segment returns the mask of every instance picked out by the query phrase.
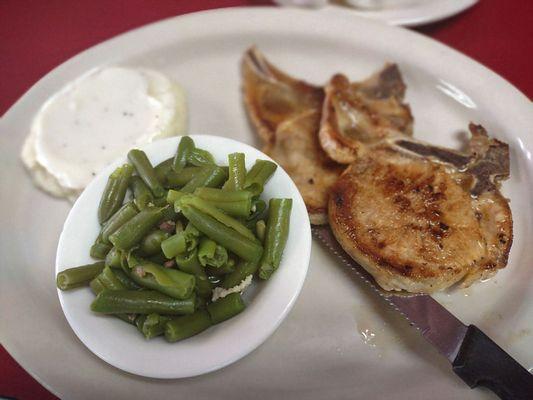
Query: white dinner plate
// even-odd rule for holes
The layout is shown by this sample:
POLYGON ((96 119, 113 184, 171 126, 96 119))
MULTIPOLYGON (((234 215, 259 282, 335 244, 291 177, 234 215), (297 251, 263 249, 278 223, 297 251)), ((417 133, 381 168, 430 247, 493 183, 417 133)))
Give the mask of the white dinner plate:
POLYGON ((49 96, 71 80, 94 67, 115 63, 159 69, 183 84, 189 96, 190 131, 235 138, 253 145, 259 144, 248 123, 242 104, 239 70, 240 57, 245 49, 254 43, 280 68, 312 82, 323 83, 335 72, 342 71, 355 80, 365 77, 388 61, 398 62, 408 84, 407 97, 415 117, 415 136, 442 145, 458 147, 469 120, 483 124, 492 135, 511 144, 511 178, 503 184, 503 193, 511 199, 515 238, 508 267, 491 280, 466 289, 439 294, 436 298, 466 323, 475 323, 527 368, 533 367, 533 284, 533 218, 533 114, 531 102, 513 86, 483 66, 449 48, 419 34, 348 14, 331 16, 307 10, 276 8, 235 8, 188 15, 166 20, 122 35, 78 55, 43 78, 10 109, 0 123, 0 213, 1 229, 0 252, 0 332, 3 345, 23 367, 62 399, 126 398, 131 399, 162 398, 295 399, 357 399, 495 399, 489 392, 470 389, 452 373, 450 365, 379 298, 314 241, 307 280, 292 311, 275 333, 261 346, 245 358, 221 370, 200 377, 166 381, 136 377, 110 366, 91 353, 75 336, 62 313, 55 288, 54 259, 59 235, 70 205, 49 197, 34 188, 18 156, 33 115, 49 96))
MULTIPOLYGON (((127 372, 148 377, 169 379, 195 376, 216 370, 238 360, 252 351, 271 335, 290 311, 303 285, 308 267, 311 245, 311 229, 305 205, 295 185, 285 171, 279 167, 264 188, 262 198, 293 198, 289 234, 281 265, 267 282, 253 283, 242 295, 248 306, 241 314, 196 336, 178 343, 170 344, 159 338, 148 341, 133 327, 116 318, 96 314, 90 311, 90 303, 95 299, 89 288, 66 291, 58 290, 58 295, 67 320, 79 339, 94 353, 108 363, 127 372)), ((101 230, 97 217, 98 204, 109 176, 116 168, 126 162, 126 155, 107 167, 94 179, 77 200, 69 214, 60 237, 56 260, 56 273, 73 266, 84 265, 94 262, 87 252, 101 230)), ((191 135, 197 147, 210 151, 219 165, 227 165, 227 155, 231 152, 240 152, 245 154, 247 170, 258 160, 271 158, 250 146, 224 137, 207 135, 191 135)), ((180 138, 175 137, 160 140, 142 147, 154 166, 175 154, 180 138)))
POLYGON ((476 4, 478 0, 346 0, 337 2, 324 0, 276 0, 278 4, 285 5, 299 3, 311 2, 317 4, 327 4, 320 11, 332 13, 341 12, 347 12, 357 15, 382 21, 392 25, 411 26, 417 26, 434 22, 447 18, 462 12, 476 4))

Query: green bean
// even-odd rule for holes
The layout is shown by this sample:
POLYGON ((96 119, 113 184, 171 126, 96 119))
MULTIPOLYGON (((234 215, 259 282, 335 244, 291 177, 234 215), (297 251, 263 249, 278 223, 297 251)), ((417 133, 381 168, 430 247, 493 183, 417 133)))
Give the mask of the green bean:
POLYGON ((111 245, 97 240, 91 247, 90 252, 90 256, 93 258, 101 260, 105 259, 112 247, 111 245))
POLYGON ((197 334, 205 330, 211 326, 212 322, 209 314, 207 311, 199 310, 193 314, 172 319, 165 324, 165 339, 170 342, 174 342, 188 338, 197 334))
POLYGON ((214 159, 210 152, 197 148, 193 148, 187 155, 187 162, 192 165, 197 166, 215 165, 214 159))
POLYGON ((232 153, 228 155, 229 173, 229 177, 223 187, 224 190, 234 191, 243 189, 246 177, 245 158, 245 153, 232 153))
POLYGON ((204 169, 200 167, 186 167, 178 173, 172 170, 168 172, 166 178, 167 186, 175 188, 176 187, 180 187, 186 185, 190 181, 204 169))
POLYGON ((266 227, 265 242, 265 250, 259 266, 259 277, 262 279, 268 279, 279 266, 281 259, 287 240, 289 231, 290 217, 292 205, 292 199, 271 199, 269 202, 269 213, 266 227))
POLYGON ((188 223, 183 233, 185 237, 186 245, 186 249, 187 251, 191 251, 195 248, 197 247, 199 240, 200 236, 200 232, 195 228, 193 224, 189 223, 188 223))
POLYGON ((183 207, 183 213, 197 229, 208 237, 245 260, 258 260, 261 256, 263 251, 262 246, 258 243, 256 239, 252 240, 242 235, 233 229, 226 226, 208 215, 201 212, 190 206, 183 207))
POLYGON ((215 165, 204 166, 201 171, 192 178, 186 185, 181 188, 181 191, 187 193, 192 193, 196 188, 201 187, 220 187, 227 178, 227 174, 222 168, 215 165))
POLYGON ((166 200, 162 199, 164 200, 161 204, 165 204, 165 207, 163 207, 162 218, 162 220, 167 221, 174 221, 178 217, 178 213, 174 210, 174 207, 166 205, 166 200))
POLYGON ((111 268, 120 268, 121 264, 121 254, 119 250, 117 248, 113 247, 106 256, 105 261, 105 266, 107 266, 111 268))
POLYGON ((211 321, 215 324, 222 322, 228 319, 233 317, 243 311, 246 307, 246 306, 239 293, 232 293, 222 298, 221 298, 207 306, 207 310, 211 318, 211 321))
POLYGON ((162 242, 168 239, 171 235, 167 232, 158 229, 151 232, 146 236, 142 240, 141 244, 140 249, 145 256, 150 256, 155 255, 161 251, 162 242))
POLYGON ((228 258, 227 262, 222 265, 222 266, 214 268, 212 267, 208 267, 207 269, 207 273, 211 275, 225 275, 231 273, 235 271, 236 265, 235 260, 232 258, 228 258))
POLYGON ((161 252, 157 254, 149 257, 148 260, 149 261, 153 263, 161 265, 168 261, 168 259, 164 256, 165 255, 161 252))
POLYGON ((151 314, 153 313, 174 315, 193 314, 195 307, 195 295, 185 299, 176 299, 156 291, 150 290, 131 291, 129 290, 113 290, 105 289, 97 295, 96 299, 91 303, 91 310, 95 312, 107 314, 132 313, 139 314, 151 314))
POLYGON ((109 243, 109 236, 113 233, 119 228, 131 219, 138 214, 138 210, 134 204, 134 203, 130 201, 122 206, 104 225, 101 232, 102 241, 105 243, 109 243))
POLYGON ((146 260, 142 260, 139 264, 134 267, 128 276, 138 284, 149 289, 156 290, 169 296, 179 299, 184 299, 189 297, 192 293, 195 287, 195 279, 194 275, 186 273, 176 269, 172 269, 164 267, 146 260))
POLYGON ((212 240, 204 238, 200 242, 198 252, 198 258, 202 266, 209 266, 217 268, 223 266, 228 260, 228 254, 226 249, 218 244, 212 240))
POLYGON ((244 188, 251 191, 254 196, 258 196, 262 193, 264 185, 277 169, 277 165, 271 161, 263 160, 257 160, 254 165, 247 174, 245 181, 244 188))
POLYGON ((176 255, 184 253, 187 249, 187 245, 186 238, 184 232, 179 233, 169 237, 161 243, 160 247, 162 250, 166 258, 170 259, 175 257, 176 255))
POLYGON ((149 188, 139 176, 136 175, 131 177, 130 186, 133 193, 134 203, 140 211, 143 209, 154 203, 154 196, 149 188))
POLYGON ((131 149, 128 154, 128 160, 132 163, 136 170, 138 174, 149 188, 155 197, 160 197, 164 196, 165 192, 163 187, 161 183, 158 179, 154 169, 148 158, 144 152, 140 150, 136 149, 131 149))
POLYGON ((263 219, 266 213, 267 208, 266 204, 263 200, 259 199, 253 199, 252 202, 252 214, 246 219, 245 224, 249 229, 255 229, 257 221, 263 219))
POLYGON ((260 220, 256 222, 256 234, 260 241, 263 243, 264 241, 266 230, 266 224, 264 220, 260 220))
POLYGON ((162 185, 166 187, 168 184, 167 177, 171 170, 172 172, 173 158, 174 157, 167 159, 160 163, 156 166, 155 165, 154 170, 159 181, 162 185))
POLYGON ((124 200, 131 176, 133 172, 133 167, 128 164, 124 164, 116 169, 109 177, 100 201, 98 211, 98 220, 101 225, 108 220, 121 206, 124 200))
POLYGON ((134 281, 121 269, 114 269, 113 272, 117 280, 123 285, 124 289, 133 290, 138 290, 143 289, 143 287, 139 285, 134 281))
POLYGON ((68 290, 77 287, 86 285, 99 274, 101 273, 104 268, 104 262, 99 261, 95 263, 72 268, 67 269, 58 273, 56 280, 57 287, 62 290, 68 290))
MULTIPOLYGON (((211 217, 220 223, 233 230, 243 236, 253 241, 257 241, 253 233, 240 222, 224 213, 215 207, 196 196, 192 195, 184 196, 179 200, 180 207, 192 207, 211 217)), ((196 225, 196 228, 200 229, 196 225)))
POLYGON ((193 140, 189 136, 185 136, 181 138, 181 139, 178 145, 177 151, 175 156, 173 160, 172 169, 178 173, 182 171, 185 167, 187 163, 188 158, 191 152, 195 149, 195 145, 193 140))
POLYGON ((254 275, 258 268, 258 261, 251 262, 241 261, 236 267, 234 271, 225 276, 220 285, 218 285, 226 289, 229 289, 238 285, 250 275, 254 275))
POLYGON ((229 215, 237 217, 242 217, 246 218, 250 216, 252 204, 252 194, 248 191, 245 190, 231 191, 213 188, 207 188, 204 187, 195 189, 194 194, 208 203, 224 211, 229 215))
POLYGON ((178 267, 181 271, 194 275, 196 279, 196 291, 199 296, 204 297, 210 297, 212 290, 212 285, 207 276, 204 269, 201 265, 198 259, 198 253, 196 247, 193 250, 185 254, 177 255, 175 259, 178 267))
POLYGON ((151 339, 151 338, 159 336, 163 334, 165 329, 165 325, 171 318, 166 316, 162 316, 154 313, 155 314, 140 315, 136 318, 135 323, 139 331, 143 334, 146 339, 151 339))
POLYGON ((187 194, 180 191, 174 190, 169 190, 166 197, 167 204, 174 206, 174 204, 183 196, 187 194))
POLYGON ((108 237, 109 239, 114 246, 121 250, 129 250, 136 245, 139 244, 146 234, 160 221, 163 216, 163 208, 146 208, 140 212, 124 224, 108 237))

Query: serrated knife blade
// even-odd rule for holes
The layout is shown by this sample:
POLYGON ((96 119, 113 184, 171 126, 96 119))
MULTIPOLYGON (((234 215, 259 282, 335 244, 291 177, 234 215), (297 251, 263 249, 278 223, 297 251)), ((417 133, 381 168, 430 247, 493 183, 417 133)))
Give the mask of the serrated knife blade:
POLYGON ((429 295, 408 295, 385 291, 379 287, 371 275, 352 259, 342 248, 335 238, 329 226, 312 226, 313 236, 319 240, 344 266, 351 269, 391 306, 405 317, 410 325, 418 329, 424 338, 452 363, 453 370, 458 375, 471 387, 481 385, 490 389, 503 399, 533 399, 533 376, 480 330, 473 325, 465 325, 449 311, 429 295))

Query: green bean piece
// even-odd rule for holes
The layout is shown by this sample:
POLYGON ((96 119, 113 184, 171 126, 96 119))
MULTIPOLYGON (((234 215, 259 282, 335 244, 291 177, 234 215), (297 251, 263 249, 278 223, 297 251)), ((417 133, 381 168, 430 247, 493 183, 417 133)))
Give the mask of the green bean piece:
POLYGON ((125 223, 112 234, 108 238, 114 246, 121 250, 129 250, 136 245, 139 244, 144 237, 163 217, 163 208, 146 208, 125 223))
POLYGON ((214 165, 215 163, 214 159, 211 153, 205 150, 197 148, 194 148, 188 153, 187 158, 188 163, 195 166, 199 166, 214 165))
POLYGON ((114 269, 113 272, 116 278, 122 285, 124 289, 131 290, 138 290, 143 289, 143 287, 139 285, 134 281, 121 269, 114 269))
POLYGON ((215 324, 222 322, 228 319, 233 317, 243 311, 246 307, 246 306, 239 293, 232 293, 222 298, 221 298, 207 306, 207 310, 211 318, 211 321, 215 324))
POLYGON ((105 267, 98 276, 97 276, 90 282, 90 286, 93 291, 96 295, 104 289, 115 290, 123 290, 126 288, 109 267, 105 267))
POLYGON ((153 167, 145 153, 141 150, 135 149, 131 149, 128 154, 128 159, 133 165, 138 174, 151 191, 155 197, 161 197, 165 195, 165 191, 160 181, 158 180, 157 175, 153 167))
POLYGON ((206 274, 204 269, 201 265, 198 259, 198 251, 196 247, 193 250, 185 254, 177 255, 175 259, 178 267, 181 271, 194 275, 196 279, 196 291, 199 296, 204 297, 210 297, 213 287, 206 274))
POLYGON ((91 246, 90 252, 90 256, 95 259, 104 260, 111 249, 113 247, 109 244, 98 241, 91 246))
POLYGON ((185 185, 190 181, 197 175, 200 174, 203 169, 202 167, 186 167, 178 173, 172 170, 168 172, 166 178, 167 186, 173 188, 181 187, 185 185))
POLYGON ((185 167, 187 163, 189 155, 195 148, 194 140, 188 136, 183 136, 178 145, 177 151, 173 160, 172 169, 178 173, 182 171, 185 167))
MULTIPOLYGON (((178 214, 174 209, 174 207, 166 205, 163 207, 163 211, 162 220, 167 221, 175 221, 178 216, 178 214)), ((166 204, 166 200, 163 202, 159 204, 166 204)))
POLYGON ((203 187, 195 190, 194 194, 208 203, 222 210, 229 215, 239 217, 247 218, 251 215, 252 201, 252 196, 251 192, 245 190, 231 191, 213 188, 207 188, 203 187))
POLYGON ((257 160, 254 165, 247 174, 244 186, 245 189, 248 188, 255 183, 256 184, 260 185, 261 189, 265 185, 269 178, 273 175, 277 168, 276 164, 270 161, 266 160, 257 160))
POLYGON ((243 236, 253 241, 257 241, 253 233, 240 222, 234 218, 225 214, 220 210, 198 197, 193 195, 188 196, 184 196, 179 200, 180 208, 187 207, 185 206, 192 207, 211 217, 220 223, 233 230, 243 236))
POLYGON ((186 194, 180 191, 174 190, 169 190, 166 197, 167 204, 174 206, 174 205, 176 202, 177 201, 186 194))
POLYGON ((228 289, 232 288, 238 285, 250 275, 254 275, 258 268, 258 261, 252 262, 241 261, 236 267, 234 271, 226 275, 219 286, 228 289))
POLYGON ((134 203, 140 211, 141 210, 149 206, 154 204, 154 196, 149 188, 139 176, 136 175, 131 177, 130 183, 130 187, 133 193, 134 203))
POLYGON ((128 164, 124 164, 116 169, 109 177, 100 201, 98 211, 98 220, 101 225, 108 220, 121 207, 125 197, 133 171, 133 167, 128 164))
POLYGON ((198 258, 201 265, 205 267, 210 266, 215 268, 222 267, 228 260, 228 254, 226 249, 218 244, 212 240, 204 238, 200 241, 198 253, 198 258))
POLYGON ((263 219, 267 207, 265 202, 263 200, 259 199, 256 199, 252 200, 252 206, 251 210, 252 214, 246 219, 246 223, 248 227, 255 227, 256 222, 261 219, 263 219))
POLYGON ((119 250, 117 248, 113 247, 108 253, 106 256, 105 261, 105 266, 107 266, 111 268, 120 268, 121 266, 121 254, 119 250))
POLYGON ((262 247, 256 239, 252 240, 242 235, 232 228, 230 228, 208 215, 199 211, 193 207, 188 206, 184 206, 182 212, 197 229, 208 237, 245 260, 251 261, 260 259, 263 251, 262 247))
POLYGON ((245 158, 245 153, 232 153, 228 155, 229 173, 229 177, 223 187, 224 190, 233 191, 238 190, 242 190, 244 186, 246 177, 245 158))
POLYGON ((159 253, 148 258, 148 262, 149 261, 156 264, 163 265, 164 263, 168 261, 168 260, 161 251, 160 253, 159 253))
POLYGON ((143 334, 146 339, 150 339, 161 335, 164 333, 165 327, 166 322, 170 321, 171 317, 163 316, 153 313, 155 314, 140 315, 136 318, 135 323, 139 331, 143 334))
POLYGON ((192 314, 195 309, 195 303, 196 299, 194 295, 186 299, 176 299, 154 290, 141 290, 137 291, 125 290, 113 290, 105 289, 97 295, 96 299, 91 303, 91 310, 95 312, 107 314, 133 313, 136 314, 150 314, 155 313, 160 314, 177 315, 192 314))
POLYGON ((72 268, 67 269, 58 273, 56 279, 57 287, 62 290, 67 290, 86 285, 99 274, 101 273, 104 268, 104 262, 100 261, 95 263, 72 268))
POLYGON ((165 324, 165 339, 170 342, 174 342, 188 338, 197 334, 209 328, 212 324, 210 316, 208 312, 200 309, 193 314, 172 319, 165 324))
POLYGON ((161 250, 162 243, 170 237, 171 235, 167 232, 158 229, 151 232, 146 236, 142 239, 140 249, 144 256, 152 256, 158 254, 161 250))
POLYGON ((266 232, 266 224, 264 220, 260 220, 256 222, 256 234, 259 239, 263 244, 266 232))
POLYGON ((179 233, 169 237, 161 243, 160 247, 164 254, 167 259, 174 258, 176 255, 184 253, 187 249, 187 245, 186 238, 184 232, 179 233))
POLYGON ((185 237, 186 245, 186 249, 187 251, 191 251, 195 248, 196 248, 199 242, 200 235, 201 235, 199 231, 195 228, 193 224, 189 223, 188 223, 183 233, 185 237))
POLYGON ((141 260, 139 264, 134 267, 128 276, 138 284, 149 289, 156 290, 171 297, 179 299, 184 299, 190 297, 195 287, 195 279, 194 275, 186 273, 176 269, 167 268, 145 260, 141 260))
POLYGON ((269 202, 269 213, 267 221, 263 256, 260 263, 259 270, 259 277, 262 279, 268 279, 279 266, 287 240, 289 231, 290 217, 292 205, 292 199, 271 199, 269 202))
POLYGON ((222 265, 222 266, 214 268, 215 267, 207 267, 207 273, 210 275, 226 275, 231 273, 235 271, 236 267, 236 263, 234 259, 232 258, 228 258, 227 262, 222 265))
POLYGON ((101 238, 104 243, 109 243, 109 236, 113 233, 119 228, 131 219, 138 214, 138 210, 134 203, 130 201, 122 206, 104 225, 101 232, 101 238))
POLYGON ((173 157, 168 159, 167 159, 162 162, 156 166, 154 168, 157 177, 159 181, 164 187, 168 186, 167 176, 172 170, 173 161, 173 157))
POLYGON ((199 187, 220 187, 224 182, 227 178, 227 174, 223 168, 213 165, 203 166, 201 171, 192 178, 186 185, 181 188, 181 191, 187 193, 191 193, 199 187))

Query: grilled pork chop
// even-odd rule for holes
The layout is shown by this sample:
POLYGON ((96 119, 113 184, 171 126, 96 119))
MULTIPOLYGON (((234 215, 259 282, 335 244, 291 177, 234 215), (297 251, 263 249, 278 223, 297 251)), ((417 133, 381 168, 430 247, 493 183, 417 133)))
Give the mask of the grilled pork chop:
POLYGON ((348 164, 356 160, 359 155, 365 152, 367 148, 387 138, 412 134, 413 119, 409 106, 403 103, 406 87, 396 64, 386 64, 383 69, 364 81, 351 83, 344 75, 337 74, 332 77, 325 89, 322 120, 319 134, 321 146, 332 159, 340 163, 348 164))
POLYGON ((332 186, 344 168, 330 160, 319 145, 318 135, 323 97, 323 89, 292 78, 271 65, 257 49, 251 48, 245 53, 242 66, 244 97, 245 106, 252 123, 259 135, 266 143, 263 151, 277 161, 287 172, 295 182, 305 202, 312 224, 327 224, 327 208, 328 196, 332 186))
POLYGON ((499 182, 509 176, 509 153, 507 145, 494 139, 489 139, 482 127, 471 124, 470 154, 465 154, 405 139, 396 139, 387 144, 380 145, 355 160, 334 185, 329 204, 329 221, 335 237, 346 251, 371 274, 384 289, 429 293, 447 288, 460 281, 466 286, 479 279, 487 278, 506 266, 512 240, 512 217, 508 202, 499 191, 499 182))

